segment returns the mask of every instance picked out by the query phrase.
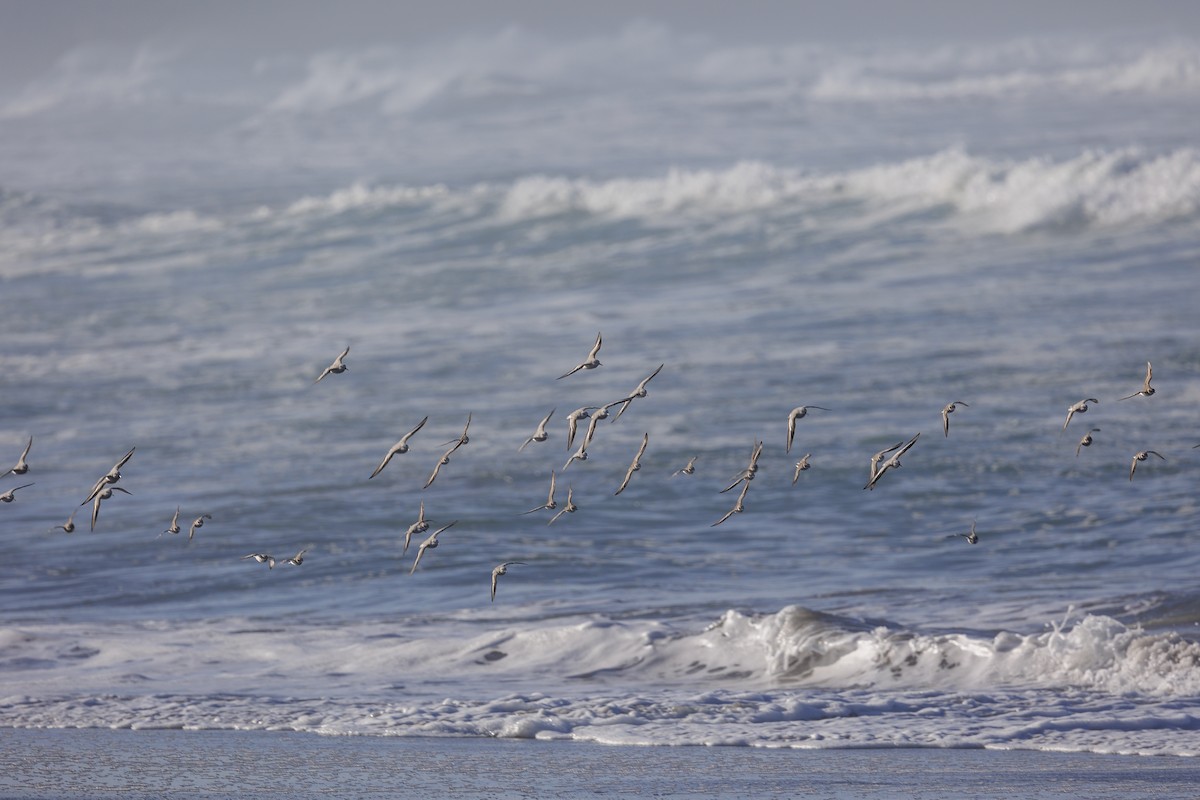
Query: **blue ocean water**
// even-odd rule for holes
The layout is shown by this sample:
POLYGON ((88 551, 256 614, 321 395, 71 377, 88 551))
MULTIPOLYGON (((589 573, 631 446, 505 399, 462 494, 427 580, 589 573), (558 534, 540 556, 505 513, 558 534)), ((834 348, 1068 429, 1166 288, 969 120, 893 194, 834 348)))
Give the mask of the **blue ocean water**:
POLYGON ((512 31, 447 48, 332 51, 267 65, 212 64, 210 54, 83 50, 0 103, 0 469, 32 440, 28 473, 0 478, 0 490, 31 483, 0 508, 0 725, 294 730, 327 733, 573 738, 622 744, 724 744, 777 747, 948 746, 1191 755, 1200 752, 1198 539, 1200 160, 1193 127, 1200 102, 1200 44, 1187 40, 1021 40, 971 48, 726 46, 649 25, 606 39, 554 44, 512 31), (621 400, 662 363, 645 396, 597 424, 586 460, 568 464, 568 412, 621 400), (129 448, 137 448, 91 531, 90 488, 129 448), (921 434, 902 462, 866 491, 872 453, 921 434), (368 477, 395 442, 427 416, 429 421, 374 479, 368 477), (736 485, 759 441, 763 452, 738 514, 736 485), (551 474, 560 511, 569 489, 579 510, 547 524, 551 474), (601 366, 558 379, 585 358, 599 331, 601 366), (649 445, 626 490, 614 496, 644 435, 649 445), (788 453, 787 414, 797 405, 821 406, 800 419, 788 453), (469 438, 421 489, 470 417, 469 438), (518 449, 550 411, 549 440, 518 449), (417 545, 453 521, 412 573, 417 545), (431 528, 402 544, 423 503, 431 528), (347 371, 315 379, 348 346, 347 371), (1155 394, 1119 400, 1141 388, 1150 361, 1155 394), (491 568, 512 565, 490 600, 491 568), (1098 399, 1064 426, 1070 405, 1098 399), (941 409, 960 402, 944 433, 941 409), (271 553, 273 569, 242 556, 271 553), (178 508, 182 534, 164 533, 178 508))

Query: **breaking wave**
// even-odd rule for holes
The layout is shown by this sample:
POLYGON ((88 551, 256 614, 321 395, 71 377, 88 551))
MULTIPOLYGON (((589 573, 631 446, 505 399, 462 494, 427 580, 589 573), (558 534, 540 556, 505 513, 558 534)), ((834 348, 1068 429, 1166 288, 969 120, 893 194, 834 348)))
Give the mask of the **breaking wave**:
POLYGON ((238 621, 93 627, 8 628, 0 632, 0 671, 24 692, 0 698, 0 725, 19 727, 98 727, 289 730, 333 734, 573 738, 618 744, 714 744, 783 747, 911 746, 994 747, 1189 755, 1200 753, 1200 721, 1178 702, 1200 694, 1200 645, 1171 634, 1148 634, 1103 616, 1088 616, 1032 634, 926 633, 790 607, 771 614, 750 615, 730 610, 704 631, 684 632, 657 621, 621 622, 596 618, 574 623, 527 623, 459 636, 428 624, 277 628, 238 621))
POLYGON ((144 243, 153 254, 157 243, 200 237, 210 246, 212 232, 229 231, 231 242, 256 244, 307 234, 320 237, 325 226, 352 215, 356 225, 377 225, 389 235, 421 235, 431 223, 447 231, 479 229, 500 241, 511 227, 524 225, 574 227, 571 236, 587 238, 588 224, 625 220, 656 229, 708 227, 727 232, 728 226, 779 222, 792 237, 815 231, 858 232, 891 222, 959 226, 964 233, 1011 234, 1099 229, 1170 222, 1194 217, 1200 209, 1200 151, 1189 148, 1154 154, 1135 149, 1084 152, 1068 159, 999 160, 950 149, 922 157, 838 172, 821 172, 746 160, 722 169, 675 168, 656 176, 601 179, 542 175, 457 187, 445 185, 375 185, 359 182, 323 195, 306 195, 276 207, 262 206, 225 215, 184 209, 146 213, 127 209, 64 205, 29 193, 0 192, 0 244, 5 245, 0 272, 12 275, 38 267, 36 259, 87 252, 99 245, 133 249, 144 243))
MULTIPOLYGON (((348 213, 363 209, 410 208, 419 205, 438 210, 474 213, 485 206, 497 221, 511 223, 574 215, 641 220, 660 226, 743 214, 815 214, 849 200, 904 215, 918 209, 944 208, 995 233, 1085 226, 1106 227, 1187 217, 1200 210, 1200 152, 1188 148, 1158 155, 1131 148, 1112 152, 1088 151, 1070 159, 1035 158, 1011 161, 974 156, 955 148, 927 156, 847 171, 825 173, 749 161, 721 169, 671 169, 659 176, 602 180, 543 175, 524 176, 506 184, 480 184, 457 190, 439 184, 419 187, 353 185, 325 196, 306 196, 281 211, 286 215, 348 213)), ((260 217, 271 217, 271 209, 260 209, 260 217)))

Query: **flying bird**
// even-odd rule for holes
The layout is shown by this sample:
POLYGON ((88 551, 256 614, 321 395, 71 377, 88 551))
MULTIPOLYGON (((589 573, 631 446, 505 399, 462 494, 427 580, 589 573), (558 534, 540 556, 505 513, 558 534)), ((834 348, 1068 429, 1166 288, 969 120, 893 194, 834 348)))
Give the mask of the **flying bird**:
POLYGON ((87 498, 80 505, 84 505, 92 501, 97 494, 107 485, 111 485, 116 483, 121 479, 122 475, 120 471, 132 456, 136 448, 131 448, 110 470, 95 483, 87 498))
POLYGON ((944 434, 948 438, 949 420, 949 415, 955 412, 958 406, 969 407, 969 404, 962 401, 953 401, 944 406, 941 412, 944 434))
POLYGON ((188 540, 191 541, 196 531, 203 526, 205 519, 212 519, 212 514, 205 513, 196 518, 192 523, 190 527, 188 540))
POLYGON ((340 374, 346 371, 349 367, 343 361, 350 351, 349 345, 319 376, 313 383, 319 382, 327 376, 331 374, 340 374))
POLYGON ((757 441, 752 453, 749 463, 746 469, 741 473, 726 487, 718 493, 725 493, 736 487, 739 483, 746 482, 753 480, 758 468, 757 463, 761 454, 763 446, 763 441, 757 441))
POLYGON ((573 488, 569 486, 568 489, 568 493, 566 502, 563 508, 557 511, 557 513, 548 521, 547 525, 553 524, 555 521, 565 513, 573 513, 578 510, 578 506, 573 501, 573 488))
POLYGON ((870 478, 873 482, 879 470, 879 463, 884 456, 894 451, 902 446, 905 442, 901 441, 883 450, 879 451, 872 456, 871 461, 870 478))
POLYGON ((1135 472, 1138 462, 1146 461, 1149 455, 1154 455, 1165 461, 1165 459, 1161 454, 1156 451, 1150 450, 1145 451, 1141 451, 1134 455, 1130 465, 1129 480, 1131 481, 1135 472))
POLYGON ((885 461, 881 464, 864 489, 873 489, 878 480, 890 469, 902 466, 899 459, 912 447, 920 436, 920 431, 916 435, 906 442, 885 461))
POLYGON ((440 471, 441 467, 449 463, 450 457, 458 448, 461 445, 457 443, 448 449, 439 459, 427 481, 422 488, 426 489, 434 482, 440 471))
POLYGON ((602 365, 598 358, 598 354, 601 348, 602 342, 602 338, 600 333, 597 334, 596 340, 587 358, 581 363, 568 372, 558 377, 558 379, 565 378, 581 370, 590 370, 602 365))
POLYGON ((804 455, 799 461, 795 463, 794 473, 792 483, 793 487, 797 483, 801 472, 809 469, 811 465, 809 461, 811 453, 804 455))
POLYGON ((672 477, 682 474, 691 475, 695 473, 695 463, 698 457, 699 456, 693 456, 688 461, 686 465, 672 473, 672 477))
POLYGON ((733 508, 729 511, 717 521, 709 527, 715 527, 721 524, 727 520, 733 515, 744 511, 744 501, 751 483, 747 482, 743 483, 743 488, 733 508))
POLYGON ((92 508, 90 529, 94 531, 96 523, 98 519, 100 508, 102 501, 112 498, 114 490, 129 494, 130 492, 120 487, 112 486, 106 486, 94 496, 92 508))
POLYGON ((1098 428, 1093 428, 1081 438, 1076 449, 1077 458, 1082 448, 1090 446, 1093 442, 1092 433, 1102 430, 1098 428))
POLYGON ((54 527, 57 529, 61 529, 68 533, 72 533, 75 529, 75 525, 73 520, 77 509, 71 513, 66 523, 54 527))
POLYGON ((598 407, 592 407, 588 426, 584 438, 584 447, 589 446, 593 440, 596 432, 599 421, 609 417, 609 409, 627 400, 628 398, 621 399, 598 407))
POLYGON ((641 468, 641 459, 648 445, 648 432, 644 434, 639 448, 625 475, 621 484, 613 495, 619 495, 627 486, 633 474, 641 468))
POLYGON ((1152 374, 1152 367, 1149 360, 1146 365, 1146 375, 1144 380, 1142 389, 1132 394, 1125 397, 1119 398, 1119 400, 1126 400, 1138 396, 1150 396, 1155 393, 1155 389, 1151 386, 1152 374))
POLYGON ((266 563, 269 569, 273 569, 275 562, 275 558, 268 554, 258 553, 253 553, 242 557, 242 559, 240 560, 253 559, 259 564, 266 563))
POLYGON ((661 364, 649 376, 642 380, 630 395, 620 402, 621 406, 613 420, 613 422, 617 421, 634 399, 647 397, 647 385, 663 368, 666 364, 661 364))
POLYGON ((285 559, 282 563, 294 566, 301 566, 304 560, 304 557, 307 551, 307 548, 299 551, 295 556, 285 559))
POLYGON ((512 561, 500 563, 491 572, 491 599, 494 603, 497 585, 497 580, 499 576, 507 574, 507 568, 512 565, 524 565, 526 562, 512 561))
POLYGON ((414 573, 425 551, 439 547, 438 535, 456 524, 456 520, 438 529, 419 545, 417 554, 412 567, 410 570, 410 575, 414 573))
POLYGON ((973 520, 968 534, 958 534, 955 536, 961 536, 965 538, 968 543, 973 545, 978 543, 979 537, 976 531, 976 521, 973 520))
POLYGON ((810 409, 830 410, 826 408, 817 406, 800 406, 793 409, 788 416, 786 452, 790 453, 795 433, 797 420, 804 418, 810 409))
POLYGON ((588 459, 588 454, 586 450, 587 444, 585 440, 580 446, 571 456, 560 471, 564 471, 568 467, 575 461, 583 461, 588 459))
POLYGON ((1065 431, 1074 414, 1078 413, 1082 414, 1087 412, 1089 408, 1088 403, 1098 404, 1098 400, 1094 398, 1087 398, 1071 405, 1068 409, 1067 416, 1062 430, 1065 431))
POLYGON ((425 512, 423 500, 420 503, 418 520, 408 527, 405 534, 404 546, 402 552, 403 556, 406 552, 410 545, 411 539, 414 534, 425 532, 429 528, 429 524, 425 517, 425 512))
POLYGON ((552 510, 558 507, 555 499, 556 477, 552 469, 548 501, 542 505, 521 513, 528 514, 543 510, 552 510))
POLYGON ((567 415, 568 431, 567 443, 566 447, 569 451, 576 435, 579 420, 589 418, 591 411, 598 407, 582 407, 567 415))
POLYGON ((383 470, 395 455, 406 453, 409 449, 408 440, 422 428, 428 420, 428 415, 422 419, 419 424, 407 433, 395 444, 390 448, 379 465, 369 477, 373 478, 383 470))
POLYGON ((453 445, 451 452, 464 445, 468 444, 470 440, 468 435, 468 431, 472 420, 472 413, 469 412, 467 421, 464 427, 463 431, 457 439, 453 439, 442 443, 444 445, 453 445))
POLYGON ((163 531, 164 532, 158 536, 168 533, 173 534, 178 534, 182 531, 179 525, 180 508, 178 505, 176 511, 174 514, 169 528, 163 531))
POLYGON ((545 416, 538 424, 533 435, 526 439, 517 452, 522 452, 529 443, 534 442, 542 442, 548 440, 548 434, 546 430, 546 426, 557 409, 553 409, 550 413, 545 416))
POLYGON ((8 470, 5 475, 11 474, 20 475, 26 474, 29 470, 29 466, 26 459, 32 447, 33 437, 31 436, 27 445, 24 449, 16 465, 8 470))
POLYGON ((33 483, 23 485, 11 488, 6 491, 2 494, 0 494, 0 502, 9 503, 13 502, 15 499, 15 492, 21 489, 34 485, 33 483))

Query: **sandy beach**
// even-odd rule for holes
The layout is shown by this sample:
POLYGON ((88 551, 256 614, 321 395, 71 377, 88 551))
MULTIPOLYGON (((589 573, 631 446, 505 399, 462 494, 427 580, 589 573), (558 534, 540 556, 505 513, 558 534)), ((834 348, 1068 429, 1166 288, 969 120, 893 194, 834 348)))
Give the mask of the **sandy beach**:
POLYGON ((618 747, 558 741, 323 736, 277 732, 72 729, 7 729, 0 758, 0 798, 215 798, 236 796, 450 798, 548 798, 594 796, 677 798, 813 797, 830 798, 954 797, 958 798, 1147 797, 1200 797, 1200 764, 1193 759, 1013 751, 922 749, 793 750, 732 747, 618 747))

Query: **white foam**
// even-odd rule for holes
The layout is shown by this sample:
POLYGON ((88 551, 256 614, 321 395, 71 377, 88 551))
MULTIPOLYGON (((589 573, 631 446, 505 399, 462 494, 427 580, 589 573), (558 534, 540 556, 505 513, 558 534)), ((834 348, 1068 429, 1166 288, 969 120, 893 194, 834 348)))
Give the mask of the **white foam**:
MULTIPOLYGON (((378 223, 394 235, 405 235, 407 221, 389 212, 425 212, 413 223, 422 229, 433 217, 446 226, 505 226, 528 224, 575 226, 592 221, 633 220, 658 229, 690 230, 699 223, 720 237, 741 226, 778 221, 780 237, 868 230, 892 220, 905 220, 918 211, 934 215, 925 224, 959 226, 964 233, 1069 232, 1152 224, 1194 217, 1200 210, 1200 152, 1189 147, 1155 154, 1134 148, 1111 151, 1088 150, 1069 158, 994 159, 952 148, 921 157, 842 171, 820 172, 745 160, 721 169, 669 169, 659 175, 598 179, 533 174, 505 183, 479 183, 456 189, 441 183, 422 185, 372 185, 359 181, 324 195, 307 195, 277 208, 262 207, 221 215, 184 209, 102 221, 89 213, 26 194, 6 194, 0 212, 9 223, 1 235, 0 274, 16 275, 61 264, 91 274, 156 268, 146 256, 165 243, 172 254, 177 240, 191 236, 211 248, 211 233, 222 229, 242 233, 228 245, 256 247, 281 235, 293 240, 298 230, 320 237, 328 219, 365 210, 379 215, 378 223), (134 252, 139 258, 104 258, 81 267, 78 256, 108 247, 115 253, 134 252)), ((587 237, 587 224, 573 229, 572 237, 587 237)), ((167 259, 162 267, 186 263, 167 259)))
MULTIPOLYGON (((345 188, 337 190, 327 195, 308 195, 290 204, 283 213, 287 215, 297 216, 317 214, 339 214, 358 209, 399 207, 426 203, 431 200, 447 196, 450 191, 442 184, 412 187, 404 186, 370 186, 360 181, 345 188)), ((273 215, 265 206, 252 212, 255 219, 266 219, 273 215)))
MULTIPOLYGON (((1192 216, 1200 209, 1200 152, 1189 148, 1158 154, 1132 149, 1113 151, 1087 151, 1068 159, 1001 160, 972 155, 955 148, 927 156, 842 172, 820 173, 755 162, 739 162, 725 169, 671 169, 661 176, 604 180, 542 176, 523 177, 506 186, 478 185, 461 194, 463 200, 498 196, 497 216, 508 222, 577 214, 623 219, 640 219, 656 225, 688 224, 697 219, 720 220, 729 215, 768 213, 787 215, 813 214, 849 198, 863 203, 885 218, 921 209, 950 208, 965 224, 989 231, 1011 233, 1042 228, 1108 227, 1192 216)), ((342 192, 308 205, 323 208, 393 202, 404 205, 429 196, 444 197, 445 187, 399 188, 342 192)))
POLYGON ((703 631, 682 631, 661 621, 618 622, 599 618, 484 626, 462 621, 258 627, 246 620, 106 626, 47 625, 0 629, 5 681, 22 692, 0 699, 0 725, 266 729, 336 733, 571 738, 622 744, 720 744, 803 747, 926 745, 1016 747, 1137 753, 1200 754, 1200 720, 1185 710, 1200 690, 1200 646, 1171 635, 1148 635, 1107 617, 1089 616, 1033 634, 1003 632, 991 638, 865 625, 791 606, 773 614, 748 615, 732 611, 703 631))
POLYGON ((1180 41, 1110 48, 1061 43, 1063 52, 1056 52, 1049 42, 1009 42, 973 56, 956 49, 944 49, 923 55, 902 50, 838 59, 822 71, 809 90, 812 99, 830 102, 895 103, 899 102, 1010 99, 1034 95, 1111 96, 1115 95, 1176 97, 1200 93, 1200 50, 1194 42, 1180 41))

